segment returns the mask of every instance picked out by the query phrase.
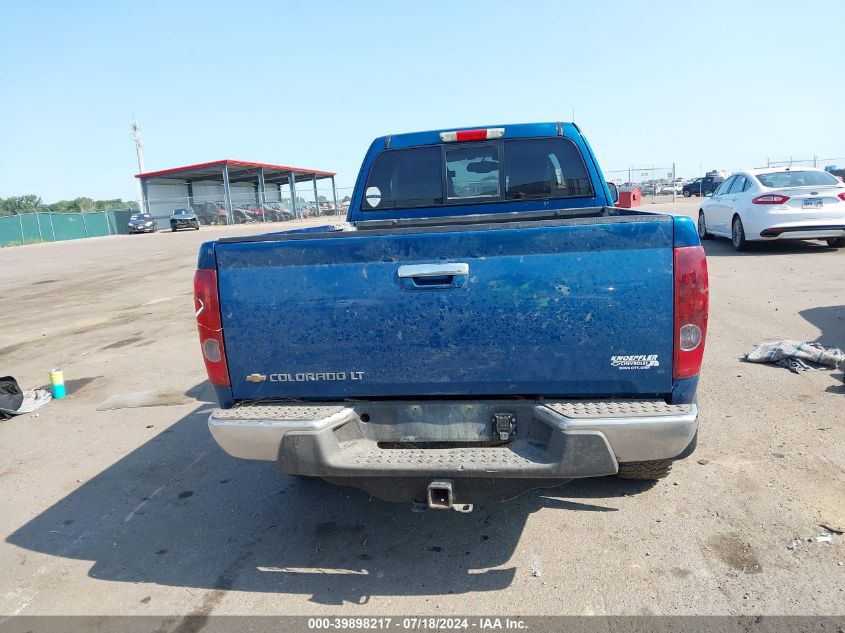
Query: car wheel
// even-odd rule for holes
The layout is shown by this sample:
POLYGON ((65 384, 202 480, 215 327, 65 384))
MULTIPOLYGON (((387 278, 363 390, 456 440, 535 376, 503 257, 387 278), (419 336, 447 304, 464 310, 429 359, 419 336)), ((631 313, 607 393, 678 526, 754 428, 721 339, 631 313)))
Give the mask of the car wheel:
POLYGON ((837 238, 828 238, 826 241, 827 245, 832 248, 836 248, 845 247, 845 238, 841 237, 837 238))
POLYGON ((683 196, 686 198, 688 198, 692 196, 692 193, 689 191, 685 191, 687 190, 683 191, 683 196))
POLYGON ((177 229, 176 225, 171 225, 171 231, 176 233, 177 229))
POLYGON ((627 462, 619 463, 619 467, 617 476, 624 479, 645 480, 657 480, 662 479, 669 475, 674 460, 651 460, 653 461, 631 462, 627 462))
POLYGON ((200 223, 195 223, 194 228, 194 229, 198 231, 200 227, 199 224, 200 223))
POLYGON ((743 251, 747 249, 748 243, 745 236, 744 229, 741 219, 738 215, 735 215, 732 224, 732 242, 736 251, 743 251))
POLYGON ((706 240, 712 238, 712 234, 707 232, 705 213, 700 209, 698 219, 698 234, 701 240, 706 240))

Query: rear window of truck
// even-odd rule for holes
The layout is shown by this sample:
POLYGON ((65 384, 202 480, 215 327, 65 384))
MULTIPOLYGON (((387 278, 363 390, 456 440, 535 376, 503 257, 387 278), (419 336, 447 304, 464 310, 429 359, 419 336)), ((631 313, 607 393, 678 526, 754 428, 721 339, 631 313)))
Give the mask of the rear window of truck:
POLYGON ((516 139, 489 143, 483 142, 458 145, 438 145, 385 151, 376 158, 367 179, 362 206, 363 211, 384 210, 514 200, 547 199, 594 196, 594 191, 582 156, 574 142, 564 138, 516 139))

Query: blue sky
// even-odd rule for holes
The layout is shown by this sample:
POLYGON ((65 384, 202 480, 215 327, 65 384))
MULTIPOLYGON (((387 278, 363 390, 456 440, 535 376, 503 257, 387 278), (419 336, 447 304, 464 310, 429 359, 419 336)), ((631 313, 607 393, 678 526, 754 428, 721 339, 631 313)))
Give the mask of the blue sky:
POLYGON ((135 154, 128 130, 133 112, 142 125, 147 170, 224 158, 287 164, 338 171, 338 185, 352 185, 365 150, 372 138, 386 133, 496 123, 571 119, 571 112, 592 143, 604 170, 677 162, 679 176, 696 176, 699 170, 750 168, 777 159, 845 156, 845 80, 842 49, 845 3, 840 0, 793 2, 540 2, 244 2, 5 2, 0 27, 0 197, 36 192, 47 202, 84 195, 96 198, 135 197, 135 154))

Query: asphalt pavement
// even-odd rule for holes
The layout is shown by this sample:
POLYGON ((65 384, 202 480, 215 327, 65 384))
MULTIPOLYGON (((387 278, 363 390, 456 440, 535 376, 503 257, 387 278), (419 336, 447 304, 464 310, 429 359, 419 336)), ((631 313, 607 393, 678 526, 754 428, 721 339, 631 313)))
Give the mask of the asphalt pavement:
MULTIPOLYGON (((63 368, 70 396, 35 413, 0 423, 0 614, 196 614, 840 614, 845 612, 845 542, 836 532, 827 543, 814 538, 845 526, 845 389, 840 372, 818 371, 795 375, 781 368, 740 362, 752 343, 778 338, 802 339, 845 348, 845 253, 816 242, 768 244, 738 255, 724 239, 706 242, 711 281, 711 314, 699 399, 702 415, 698 451, 657 484, 606 479, 576 481, 556 489, 529 493, 509 502, 477 505, 473 513, 412 512, 409 505, 380 502, 357 490, 279 475, 273 463, 247 462, 228 457, 210 438, 205 421, 214 404, 201 359, 193 320, 192 279, 199 242, 219 236, 258 232, 264 227, 240 226, 148 235, 110 237, 0 249, 0 374, 15 376, 24 388, 46 385, 50 368, 63 368), (128 394, 151 406, 120 407, 128 394), (103 409, 110 397, 119 408, 103 409)), ((697 199, 655 208, 695 216, 697 199)))

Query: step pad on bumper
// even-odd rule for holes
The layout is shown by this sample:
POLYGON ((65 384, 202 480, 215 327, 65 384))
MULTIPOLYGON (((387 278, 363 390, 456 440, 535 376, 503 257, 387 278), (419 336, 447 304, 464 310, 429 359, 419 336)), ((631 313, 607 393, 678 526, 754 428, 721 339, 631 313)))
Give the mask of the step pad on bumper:
POLYGON ((379 449, 373 441, 364 439, 339 444, 332 432, 294 432, 286 434, 282 439, 278 462, 283 471, 292 474, 328 477, 450 477, 558 478, 563 479, 614 474, 618 467, 606 439, 598 432, 582 431, 571 434, 556 434, 545 447, 538 447, 523 439, 515 440, 507 447, 428 449, 379 449))
POLYGON ((527 459, 510 448, 488 447, 486 448, 418 449, 376 449, 357 454, 351 459, 352 463, 362 465, 382 466, 411 465, 461 470, 467 467, 474 468, 480 466, 510 467, 517 468, 534 464, 536 460, 527 459))
POLYGON ((679 415, 689 414, 692 409, 692 404, 671 405, 661 400, 604 400, 602 401, 580 401, 546 402, 545 406, 566 417, 572 419, 648 417, 679 415))
POLYGON ((264 420, 287 421, 299 420, 310 421, 324 419, 344 411, 347 407, 340 405, 329 405, 292 403, 279 405, 246 405, 228 409, 216 409, 212 414, 212 418, 216 420, 264 420))

